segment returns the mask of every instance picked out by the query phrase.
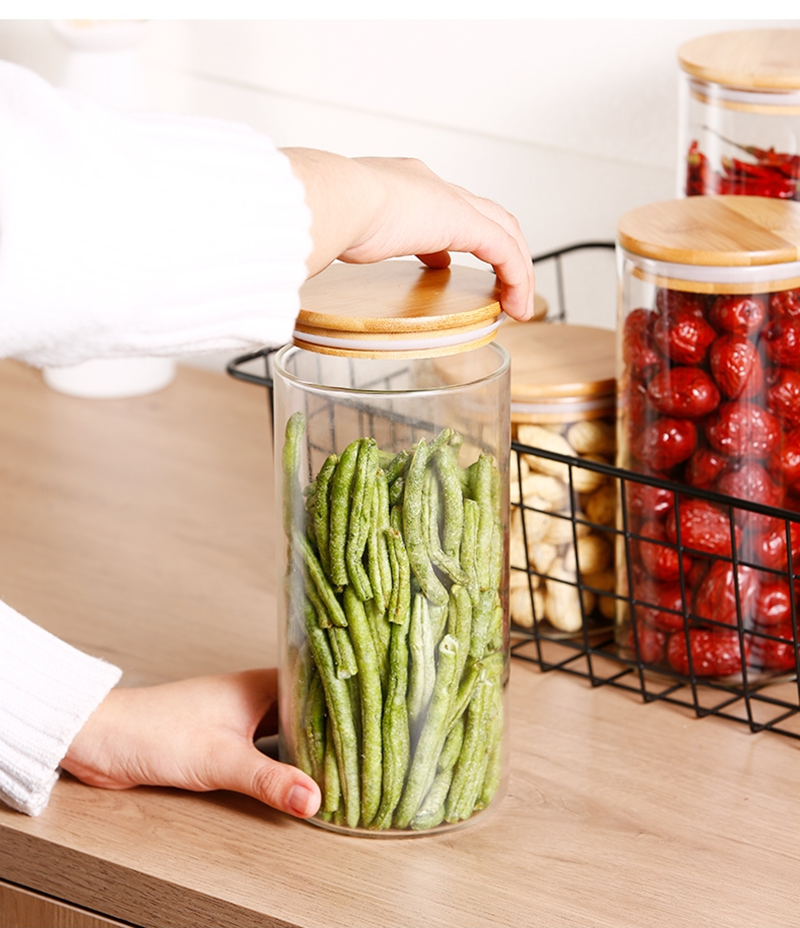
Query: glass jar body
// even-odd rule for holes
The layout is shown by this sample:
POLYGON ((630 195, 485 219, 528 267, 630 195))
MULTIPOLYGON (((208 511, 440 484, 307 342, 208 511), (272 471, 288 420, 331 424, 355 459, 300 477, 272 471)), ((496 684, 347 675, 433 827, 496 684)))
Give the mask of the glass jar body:
POLYGON ((678 157, 678 196, 725 194, 760 196, 800 200, 800 91, 758 91, 728 87, 699 79, 684 72, 681 76, 678 157))
POLYGON ((316 353, 294 347, 281 350, 275 361, 276 498, 283 512, 280 606, 280 758, 305 770, 320 784, 324 800, 314 823, 339 831, 370 836, 428 833, 461 826, 494 807, 503 795, 507 770, 508 586, 507 577, 509 416, 509 364, 505 350, 491 344, 473 351, 435 359, 350 358, 316 353))
POLYGON ((697 281, 673 280, 677 268, 620 252, 621 300, 618 393, 618 465, 657 482, 626 481, 621 507, 624 523, 617 556, 619 591, 628 600, 618 609, 616 639, 623 652, 652 667, 704 679, 740 678, 744 668, 751 679, 795 669, 797 599, 792 578, 800 564, 800 472, 796 468, 800 436, 800 354, 792 346, 800 341, 800 279, 766 280, 767 273, 777 277, 777 268, 690 268, 697 281), (657 485, 658 479, 686 486, 687 493, 676 493, 657 485), (770 509, 769 513, 735 505, 737 501, 770 509))

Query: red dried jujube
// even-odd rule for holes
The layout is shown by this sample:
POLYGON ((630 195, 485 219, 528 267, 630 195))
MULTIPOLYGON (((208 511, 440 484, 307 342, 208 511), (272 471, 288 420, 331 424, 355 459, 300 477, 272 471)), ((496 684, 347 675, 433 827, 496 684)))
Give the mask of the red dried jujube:
POLYGON ((653 325, 652 337, 653 341, 662 353, 676 364, 697 365, 704 361, 709 347, 716 337, 716 333, 703 317, 690 309, 682 308, 669 311, 658 316, 653 325))
POLYGON ((704 371, 695 367, 666 367, 654 375, 647 386, 647 398, 651 405, 660 413, 666 416, 677 417, 698 418, 708 415, 718 406, 721 398, 720 393, 710 376, 704 371))

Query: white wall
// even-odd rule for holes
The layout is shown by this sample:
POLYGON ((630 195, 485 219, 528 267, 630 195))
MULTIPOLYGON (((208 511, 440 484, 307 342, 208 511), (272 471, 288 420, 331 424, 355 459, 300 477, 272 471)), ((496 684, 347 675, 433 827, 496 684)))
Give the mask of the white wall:
MULTIPOLYGON (((733 29, 797 25, 787 21, 616 20, 426 21, 159 21, 140 50, 153 107, 245 121, 282 144, 320 147, 346 154, 384 154, 418 156, 439 174, 501 203, 518 216, 534 255, 576 241, 614 238, 617 216, 636 205, 673 196, 676 188, 677 47, 692 36, 733 29)), ((614 276, 609 254, 573 261, 567 269, 569 319, 614 328, 614 276)), ((29 66, 56 83, 63 63, 63 49, 45 21, 0 21, 0 56, 29 66)), ((553 273, 542 267, 541 291, 553 301, 553 273)))

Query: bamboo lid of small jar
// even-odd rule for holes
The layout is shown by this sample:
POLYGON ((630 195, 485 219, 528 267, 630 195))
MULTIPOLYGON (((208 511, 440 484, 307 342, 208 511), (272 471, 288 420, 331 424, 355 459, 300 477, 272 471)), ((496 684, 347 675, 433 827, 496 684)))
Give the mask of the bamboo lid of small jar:
POLYGON ((334 264, 305 284, 301 290, 301 307, 293 334, 296 346, 321 353, 357 357, 435 357, 473 349, 493 340, 502 319, 497 280, 491 272, 459 266, 433 270, 413 261, 392 260, 370 265, 334 264))
MULTIPOLYGON (((618 243, 628 254, 662 264, 650 274, 667 279, 655 281, 660 285, 697 292, 767 292, 800 286, 800 203, 763 197, 733 196, 706 196, 658 202, 635 209, 623 215, 618 222, 618 243), (690 267, 711 269, 689 271, 690 267)), ((639 276, 646 277, 646 260, 639 276)))
POLYGON ((551 324, 540 325, 506 320, 499 330, 497 341, 509 352, 511 359, 511 412, 513 422, 565 422, 607 415, 614 409, 616 383, 615 370, 616 335, 613 331, 590 326, 551 324))
POLYGON ((709 82, 743 89, 781 91, 800 89, 800 29, 768 29, 735 31, 702 36, 688 41, 678 48, 678 58, 681 68, 692 76, 709 82))

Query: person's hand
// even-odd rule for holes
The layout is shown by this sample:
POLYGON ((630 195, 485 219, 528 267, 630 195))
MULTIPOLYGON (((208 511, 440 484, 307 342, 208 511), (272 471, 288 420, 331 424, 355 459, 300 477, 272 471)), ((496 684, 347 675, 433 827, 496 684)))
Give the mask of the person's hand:
POLYGON ((306 190, 306 199, 312 214, 313 251, 307 263, 311 277, 337 258, 347 263, 372 263, 392 257, 415 255, 430 267, 446 267, 450 262, 450 251, 470 253, 493 266, 500 284, 502 310, 518 320, 529 319, 533 313, 534 278, 530 252, 516 219, 499 205, 441 179, 418 160, 405 158, 346 158, 310 149, 283 149, 306 190))
POLYGON ((230 790, 247 794, 277 809, 302 818, 315 815, 321 800, 319 786, 302 771, 264 756, 254 745, 254 737, 274 733, 277 719, 277 670, 271 669, 195 678, 144 688, 117 688, 111 691, 76 736, 60 766, 88 785, 111 789, 124 789, 140 785, 170 786, 193 791, 230 790))

